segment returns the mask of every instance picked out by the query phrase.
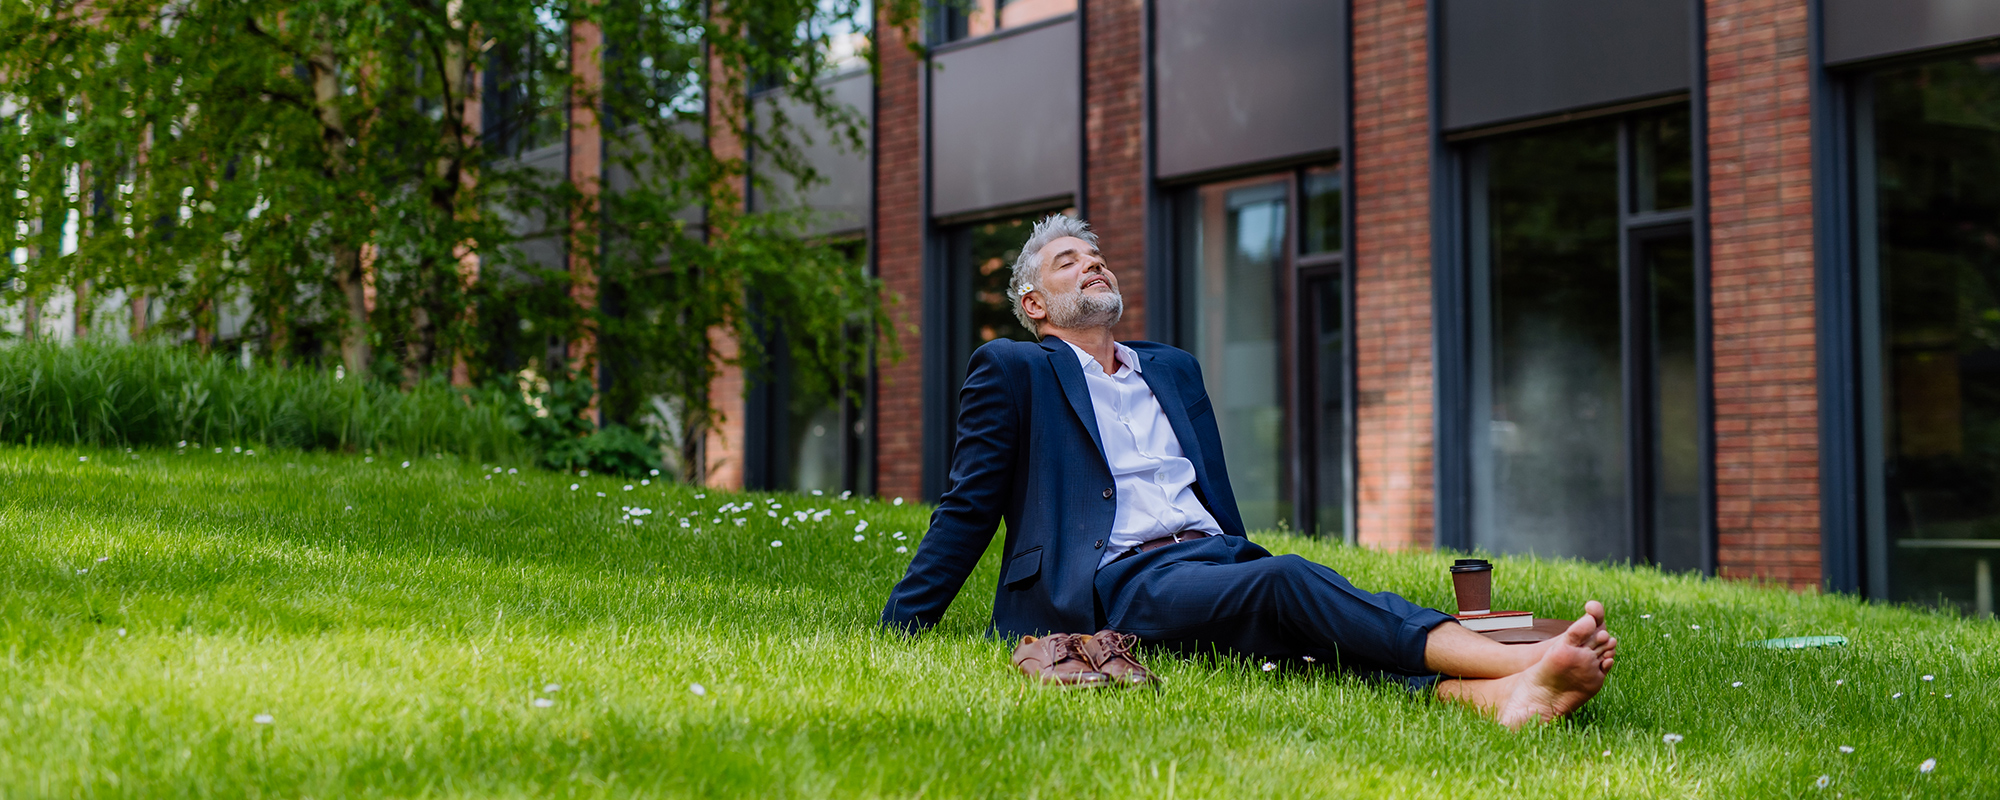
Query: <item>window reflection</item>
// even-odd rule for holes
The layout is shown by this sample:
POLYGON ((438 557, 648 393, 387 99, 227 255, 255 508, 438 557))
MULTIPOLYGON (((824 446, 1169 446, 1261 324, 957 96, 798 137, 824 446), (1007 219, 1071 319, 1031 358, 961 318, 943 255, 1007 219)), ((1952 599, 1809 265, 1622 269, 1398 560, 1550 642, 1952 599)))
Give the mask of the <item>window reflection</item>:
POLYGON ((1342 250, 1342 213, 1341 204, 1342 184, 1338 166, 1307 169, 1302 175, 1301 198, 1303 205, 1300 253, 1307 254, 1336 252, 1342 250))
POLYGON ((1862 257, 1879 277, 1873 409, 1879 511, 1873 524, 1872 590, 1893 600, 1952 603, 1975 613, 1992 614, 1991 562, 2000 558, 2000 54, 1917 65, 1881 73, 1873 79, 1872 147, 1862 145, 1863 172, 1874 177, 1872 197, 1864 196, 1862 257))
POLYGON ((1689 112, 1683 107, 1670 112, 1643 117, 1634 121, 1633 162, 1633 209, 1639 212, 1664 211, 1691 207, 1693 197, 1692 174, 1692 147, 1689 112))
POLYGON ((1474 546, 1496 551, 1604 559, 1630 558, 1630 537, 1625 534, 1626 462, 1622 384, 1617 123, 1605 122, 1513 137, 1482 146, 1474 152, 1471 203, 1474 355, 1473 404, 1474 546))
POLYGON ((967 2, 944 2, 941 8, 943 41, 953 41, 987 35, 1001 29, 1012 28, 1074 12, 1077 6, 1076 0, 971 0, 967 2))
POLYGON ((1283 300, 1280 270, 1290 265, 1286 257, 1289 178, 1266 178, 1203 187, 1187 195, 1181 208, 1184 346, 1200 360, 1228 465, 1230 481, 1246 526, 1252 530, 1275 528, 1292 515, 1288 463, 1290 439, 1283 394, 1279 315, 1283 300))

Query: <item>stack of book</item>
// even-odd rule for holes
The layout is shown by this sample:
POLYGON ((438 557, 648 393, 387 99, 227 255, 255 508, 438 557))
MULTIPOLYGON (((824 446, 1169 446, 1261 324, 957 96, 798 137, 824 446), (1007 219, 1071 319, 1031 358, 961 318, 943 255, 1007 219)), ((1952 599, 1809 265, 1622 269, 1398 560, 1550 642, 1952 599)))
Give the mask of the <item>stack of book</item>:
POLYGON ((1454 615, 1458 622, 1469 630, 1481 632, 1533 627, 1535 620, 1531 612, 1508 610, 1495 610, 1477 614, 1460 614, 1454 615))

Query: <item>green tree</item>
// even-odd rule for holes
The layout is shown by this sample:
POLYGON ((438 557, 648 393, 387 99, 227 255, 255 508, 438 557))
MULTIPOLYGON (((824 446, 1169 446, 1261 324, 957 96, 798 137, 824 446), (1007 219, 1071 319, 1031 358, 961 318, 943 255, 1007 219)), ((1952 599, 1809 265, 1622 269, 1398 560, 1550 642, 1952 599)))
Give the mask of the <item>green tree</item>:
MULTIPOLYGON (((819 180, 800 156, 802 121, 780 117, 744 124, 750 85, 784 93, 855 148, 861 146, 859 121, 820 87, 832 31, 866 28, 861 0, 437 0, 98 0, 83 2, 1 2, 0 155, 12 185, 0 191, 0 233, 9 251, 2 300, 19 303, 67 286, 81 299, 110 290, 156 299, 165 331, 192 332, 205 347, 221 307, 247 307, 264 355, 279 363, 338 359, 347 374, 415 382, 445 374, 460 357, 490 380, 512 367, 478 320, 504 318, 546 340, 591 341, 619 375, 603 406, 615 417, 639 413, 643 399, 666 398, 693 430, 711 419, 707 386, 726 363, 759 369, 767 341, 784 341, 807 390, 832 391, 887 338, 882 289, 837 247, 805 237, 803 209, 749 213, 740 206, 746 180, 819 180), (605 169, 615 192, 520 159, 525 145, 558 138, 567 123, 603 129, 605 169), (557 244, 568 260, 559 266, 527 257, 528 242, 557 244), (748 148, 772 163, 753 179, 742 155, 748 148)), ((918 0, 891 0, 881 15, 907 31, 915 27, 918 0)), ((590 360, 548 359, 559 372, 587 369, 590 360)))

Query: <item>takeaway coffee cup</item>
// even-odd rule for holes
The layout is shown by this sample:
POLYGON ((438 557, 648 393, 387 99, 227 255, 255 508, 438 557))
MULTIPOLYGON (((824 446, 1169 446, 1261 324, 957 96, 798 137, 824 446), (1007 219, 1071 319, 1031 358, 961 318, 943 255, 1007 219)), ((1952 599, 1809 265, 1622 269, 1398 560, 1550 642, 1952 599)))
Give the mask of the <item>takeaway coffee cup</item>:
POLYGON ((1491 610, 1491 585, 1493 567, 1489 561, 1481 559, 1457 559, 1450 569, 1452 576, 1459 614, 1485 614, 1491 610))

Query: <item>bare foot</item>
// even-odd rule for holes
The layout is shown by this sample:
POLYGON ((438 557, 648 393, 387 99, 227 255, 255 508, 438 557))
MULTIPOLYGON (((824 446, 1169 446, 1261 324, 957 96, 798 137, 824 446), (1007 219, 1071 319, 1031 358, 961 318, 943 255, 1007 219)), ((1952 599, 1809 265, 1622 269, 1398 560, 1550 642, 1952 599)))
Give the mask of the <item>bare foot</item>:
MULTIPOLYGON (((1540 660, 1549 649, 1563 642, 1565 637, 1558 636, 1535 643, 1511 646, 1520 649, 1525 657, 1520 668, 1524 670, 1540 660)), ((1600 635, 1604 636, 1615 651, 1616 639, 1609 639, 1609 634, 1603 631, 1605 627, 1606 609, 1602 603, 1592 600, 1585 604, 1585 617, 1593 619, 1600 630, 1600 635)))
POLYGON ((1502 725, 1516 729, 1531 721, 1548 721, 1567 715, 1583 705, 1602 689, 1615 649, 1615 641, 1601 626, 1603 606, 1593 600, 1586 608, 1586 615, 1576 621, 1544 651, 1541 659, 1522 673, 1503 679, 1492 689, 1506 689, 1505 698, 1498 704, 1497 719, 1502 725))

